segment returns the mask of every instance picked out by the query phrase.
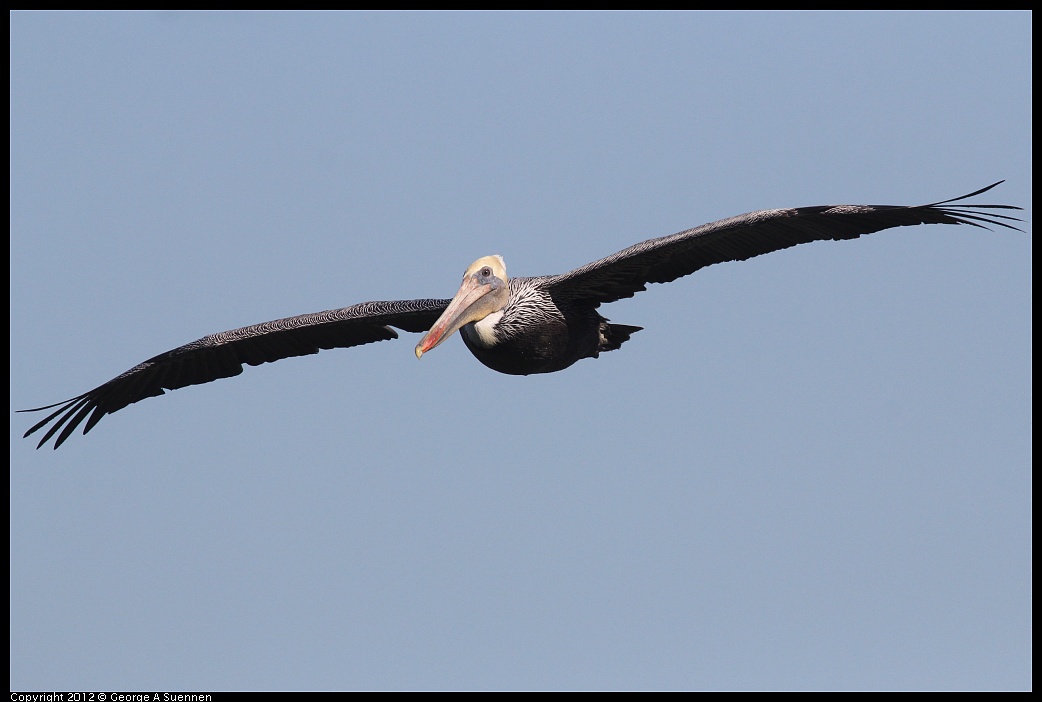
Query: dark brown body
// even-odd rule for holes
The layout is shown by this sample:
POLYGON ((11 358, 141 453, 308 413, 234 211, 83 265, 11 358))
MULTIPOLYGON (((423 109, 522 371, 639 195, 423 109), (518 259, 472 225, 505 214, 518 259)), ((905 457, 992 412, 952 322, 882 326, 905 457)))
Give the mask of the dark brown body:
POLYGON ((490 325, 497 341, 490 345, 484 344, 474 322, 461 328, 461 335, 467 347, 480 362, 492 370, 511 375, 524 375, 555 372, 567 368, 583 358, 596 358, 602 352, 618 349, 634 333, 643 328, 634 326, 611 324, 589 304, 573 303, 553 298, 543 287, 548 278, 512 278, 509 282, 511 298, 501 318, 490 325))

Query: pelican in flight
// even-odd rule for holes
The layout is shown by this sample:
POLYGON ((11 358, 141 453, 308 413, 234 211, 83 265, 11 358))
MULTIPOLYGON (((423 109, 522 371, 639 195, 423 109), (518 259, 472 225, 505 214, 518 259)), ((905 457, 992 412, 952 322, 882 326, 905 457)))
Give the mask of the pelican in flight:
POLYGON ((343 308, 292 317, 213 334, 148 359, 94 389, 67 400, 22 412, 54 410, 24 433, 25 438, 46 427, 37 449, 55 436, 54 449, 61 445, 81 423, 85 435, 105 416, 141 400, 172 390, 241 374, 244 364, 257 365, 335 348, 346 348, 399 337, 395 329, 424 334, 415 348, 417 359, 459 331, 468 349, 484 365, 502 373, 520 375, 561 371, 579 360, 620 348, 640 327, 611 323, 597 312, 599 306, 645 291, 647 283, 668 283, 712 264, 742 260, 813 241, 852 239, 889 228, 926 224, 970 225, 987 229, 990 225, 1023 231, 1008 222, 1022 220, 992 210, 1020 210, 1016 206, 975 204, 962 202, 1000 185, 1003 180, 964 196, 921 206, 863 205, 833 205, 756 211, 636 244, 612 255, 559 275, 508 278, 504 259, 498 255, 482 257, 469 266, 454 298, 366 302, 343 308))

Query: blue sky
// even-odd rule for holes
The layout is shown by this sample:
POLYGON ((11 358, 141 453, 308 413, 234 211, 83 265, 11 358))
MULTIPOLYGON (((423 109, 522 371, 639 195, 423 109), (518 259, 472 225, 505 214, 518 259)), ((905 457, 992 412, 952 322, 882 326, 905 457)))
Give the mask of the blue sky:
POLYGON ((1029 689, 1031 685, 1031 13, 285 13, 12 13, 11 18, 11 689, 1029 689), (756 209, 823 204, 919 204, 961 195, 1006 178, 985 200, 1024 206, 1025 233, 940 226, 896 229, 851 242, 815 243, 741 263, 720 265, 601 309, 613 321, 645 327, 624 348, 550 376, 506 377, 485 369, 454 339, 416 362, 416 336, 248 369, 239 377, 133 404, 52 452, 20 438, 32 420, 12 411, 72 397, 158 353, 219 330, 376 299, 450 297, 473 259, 501 253, 514 276, 563 272, 642 240, 756 209))

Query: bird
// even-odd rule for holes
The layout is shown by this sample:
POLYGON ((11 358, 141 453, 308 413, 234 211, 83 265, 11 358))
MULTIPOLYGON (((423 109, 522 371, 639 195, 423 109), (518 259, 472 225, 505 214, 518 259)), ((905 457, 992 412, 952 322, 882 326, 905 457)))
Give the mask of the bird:
POLYGON ((1000 181, 963 196, 920 206, 870 205, 835 205, 759 210, 639 243, 560 275, 509 278, 502 255, 482 256, 467 268, 454 298, 363 302, 347 307, 285 318, 210 335, 150 358, 97 387, 67 400, 18 412, 53 411, 25 432, 23 439, 45 428, 37 450, 54 437, 55 450, 82 424, 85 435, 105 416, 142 400, 174 390, 241 374, 244 364, 253 366, 336 348, 346 348, 398 338, 397 330, 424 334, 414 349, 418 359, 459 331, 467 348, 484 366, 504 374, 525 375, 562 371, 580 360, 618 349, 643 327, 612 323, 598 312, 599 305, 634 296, 652 283, 668 283, 714 264, 742 260, 814 241, 851 239, 891 228, 924 224, 968 225, 986 229, 997 226, 1019 231, 1019 218, 993 211, 1023 209, 1012 205, 972 204, 964 202, 1005 182, 1000 181))

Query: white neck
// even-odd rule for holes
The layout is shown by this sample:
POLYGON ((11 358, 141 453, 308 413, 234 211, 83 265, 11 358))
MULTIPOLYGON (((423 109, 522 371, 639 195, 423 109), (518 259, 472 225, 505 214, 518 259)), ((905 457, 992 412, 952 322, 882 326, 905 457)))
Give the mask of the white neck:
POLYGON ((482 319, 474 323, 466 325, 463 330, 471 341, 485 348, 492 348, 497 342, 497 336, 494 328, 503 316, 503 310, 499 310, 488 315, 482 319))

